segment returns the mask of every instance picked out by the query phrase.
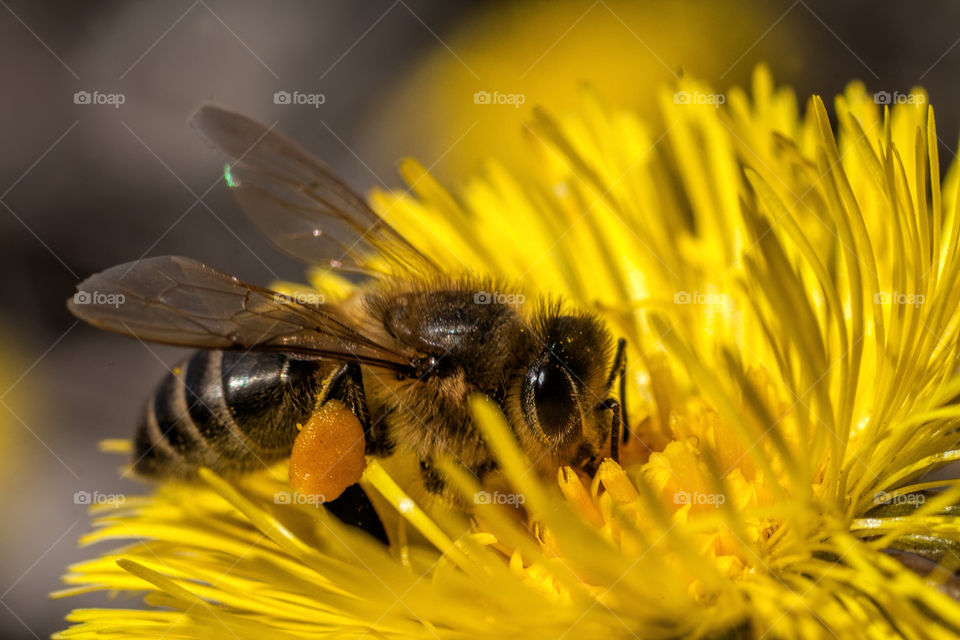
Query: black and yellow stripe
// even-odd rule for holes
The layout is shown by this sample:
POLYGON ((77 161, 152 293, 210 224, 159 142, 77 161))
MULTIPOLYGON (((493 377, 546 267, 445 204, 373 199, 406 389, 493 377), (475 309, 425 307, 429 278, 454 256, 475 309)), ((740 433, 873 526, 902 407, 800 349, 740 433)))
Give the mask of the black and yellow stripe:
POLYGON ((289 455, 300 424, 307 420, 315 405, 317 392, 336 363, 299 359, 283 354, 210 350, 197 352, 179 367, 180 375, 168 374, 146 405, 135 439, 134 468, 140 474, 153 477, 191 477, 199 466, 205 466, 219 473, 240 472, 259 469, 289 455))

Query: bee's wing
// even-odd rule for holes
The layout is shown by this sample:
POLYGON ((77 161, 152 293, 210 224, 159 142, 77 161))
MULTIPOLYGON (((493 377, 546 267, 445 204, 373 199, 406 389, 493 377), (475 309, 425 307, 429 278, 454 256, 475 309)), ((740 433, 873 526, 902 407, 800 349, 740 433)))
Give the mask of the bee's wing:
POLYGON ((210 349, 241 349, 291 352, 310 357, 329 357, 345 360, 357 360, 367 364, 401 370, 409 368, 409 358, 367 338, 335 309, 297 302, 282 294, 246 283, 189 258, 166 255, 117 266, 90 277, 78 285, 78 293, 68 303, 70 310, 81 319, 100 328, 154 342, 210 349))
POLYGON ((275 130, 240 114, 212 105, 203 105, 190 120, 200 134, 230 159, 225 171, 225 177, 245 212, 276 246, 308 264, 329 266, 372 274, 399 268, 409 272, 420 273, 436 271, 435 263, 419 251, 369 207, 363 199, 333 174, 325 164, 275 130), (377 255, 386 258, 388 265, 370 263, 377 255))

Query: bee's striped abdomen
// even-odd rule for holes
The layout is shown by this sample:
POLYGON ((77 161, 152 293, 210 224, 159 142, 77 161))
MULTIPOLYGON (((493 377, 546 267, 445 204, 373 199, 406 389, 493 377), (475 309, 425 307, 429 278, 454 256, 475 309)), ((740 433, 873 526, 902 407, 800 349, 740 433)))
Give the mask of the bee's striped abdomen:
POLYGON ((298 359, 282 354, 210 350, 197 352, 180 366, 179 375, 168 374, 147 404, 135 438, 134 467, 139 474, 158 477, 194 475, 198 466, 205 466, 221 473, 257 470, 288 455, 298 432, 297 425, 306 421, 314 407, 316 393, 330 364, 298 359))

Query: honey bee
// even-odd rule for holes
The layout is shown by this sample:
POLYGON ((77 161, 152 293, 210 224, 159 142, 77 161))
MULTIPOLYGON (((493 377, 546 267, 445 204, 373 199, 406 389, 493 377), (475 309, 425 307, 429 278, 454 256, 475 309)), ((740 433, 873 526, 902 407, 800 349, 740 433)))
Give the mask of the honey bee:
MULTIPOLYGON (((395 230, 316 158, 267 126, 220 107, 205 105, 191 119, 199 133, 229 158, 224 177, 247 214, 276 246, 304 262, 355 274, 363 280, 344 302, 327 304, 290 297, 240 280, 188 257, 151 257, 111 268, 83 281, 69 307, 76 316, 97 327, 148 341, 200 349, 164 379, 147 403, 135 435, 132 469, 151 478, 191 478, 203 466, 222 474, 250 472, 290 456, 305 425, 326 406, 346 407, 362 428, 360 454, 385 457, 401 452, 415 455, 426 492, 454 500, 435 464, 439 456, 450 455, 481 480, 498 466, 472 419, 468 401, 472 394, 483 394, 500 405, 520 446, 541 471, 555 473, 560 464, 594 468, 607 450, 614 459, 627 435, 624 402, 625 340, 615 343, 601 319, 560 301, 543 300, 527 313, 519 302, 489 296, 509 288, 490 277, 448 273, 395 230), (619 400, 611 395, 619 378, 619 400)), ((329 445, 347 449, 354 443, 334 442, 329 445)))

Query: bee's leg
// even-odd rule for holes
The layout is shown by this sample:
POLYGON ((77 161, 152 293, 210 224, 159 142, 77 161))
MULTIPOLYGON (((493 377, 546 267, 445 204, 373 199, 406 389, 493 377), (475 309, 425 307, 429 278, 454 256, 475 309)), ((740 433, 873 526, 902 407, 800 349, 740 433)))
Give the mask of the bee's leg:
POLYGON ((597 405, 598 410, 612 410, 610 441, 610 456, 615 462, 619 462, 619 453, 623 412, 623 405, 614 398, 608 398, 597 405))
POLYGON ((627 422, 626 403, 626 342, 625 338, 619 338, 612 368, 606 382, 606 388, 612 387, 615 380, 619 379, 619 401, 611 397, 604 400, 596 406, 597 411, 612 410, 610 440, 610 451, 612 459, 619 462, 619 452, 622 430, 622 440, 626 444, 630 433, 629 426, 627 422))
MULTIPOLYGON (((437 469, 433 459, 427 458, 419 461, 421 479, 425 490, 432 495, 440 497, 450 504, 462 504, 463 497, 456 489, 451 488, 437 469)), ((487 460, 472 468, 468 467, 466 469, 477 481, 482 482, 485 477, 499 469, 499 464, 494 460, 487 460)))
POLYGON ((473 475, 478 481, 482 481, 487 475, 500 469, 499 463, 495 460, 491 459, 479 464, 473 471, 473 475))
POLYGON ((389 456, 395 450, 395 442, 391 439, 385 421, 390 412, 386 412, 378 415, 371 420, 370 432, 366 432, 366 454, 382 457, 389 456))
POLYGON ((389 544, 389 539, 379 515, 361 485, 356 483, 346 488, 338 498, 324 503, 324 507, 338 519, 346 524, 357 527, 385 544, 389 544))
POLYGON ((431 459, 424 459, 419 462, 420 468, 420 472, 424 487, 429 493, 436 495, 444 494, 446 488, 446 484, 444 480, 436 469, 431 459))
MULTIPOLYGON (((345 404, 361 423, 366 440, 366 452, 375 454, 380 451, 371 451, 371 444, 374 440, 369 411, 364 390, 360 366, 356 363, 347 363, 337 368, 325 381, 318 400, 318 406, 330 400, 337 400, 345 404)), ((326 509, 344 523, 355 526, 387 544, 389 542, 385 529, 379 516, 366 494, 358 483, 347 488, 338 498, 325 503, 326 509)))
POLYGON ((337 368, 324 382, 318 401, 318 407, 330 399, 335 399, 345 404, 354 414, 362 425, 366 442, 365 447, 365 452, 370 455, 385 455, 391 452, 393 447, 387 438, 382 415, 376 420, 372 420, 369 410, 364 389, 361 368, 358 363, 346 363, 337 368))
POLYGON ((630 434, 630 429, 627 420, 626 379, 625 375, 627 362, 626 349, 626 341, 623 337, 618 340, 613 364, 606 383, 607 388, 612 387, 614 380, 618 378, 619 388, 619 400, 622 410, 622 418, 623 442, 625 443, 629 440, 630 434))

